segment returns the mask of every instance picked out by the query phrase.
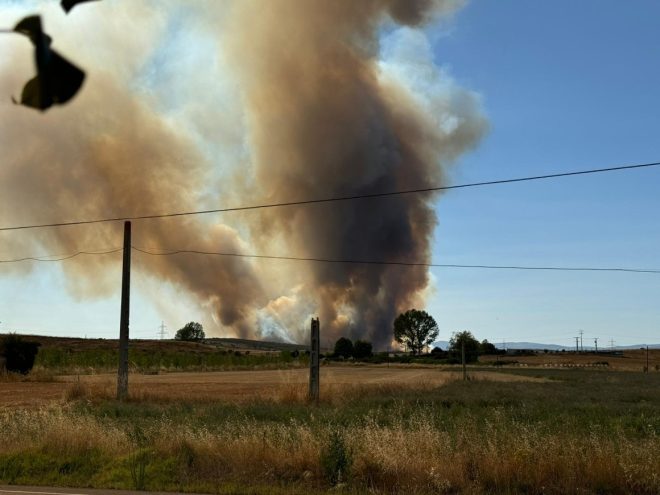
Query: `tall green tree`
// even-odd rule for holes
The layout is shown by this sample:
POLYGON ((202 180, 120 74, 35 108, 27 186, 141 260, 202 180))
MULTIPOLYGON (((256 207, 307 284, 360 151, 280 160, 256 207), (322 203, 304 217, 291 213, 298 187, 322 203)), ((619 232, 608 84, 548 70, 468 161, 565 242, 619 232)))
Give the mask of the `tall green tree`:
POLYGON ((397 342, 406 346, 416 355, 421 353, 424 348, 432 343, 437 338, 439 331, 437 324, 432 316, 421 310, 411 309, 399 315, 394 322, 394 337, 397 342))
POLYGON ((194 322, 190 322, 176 332, 175 339, 185 341, 200 341, 204 339, 205 335, 203 327, 200 323, 194 322))

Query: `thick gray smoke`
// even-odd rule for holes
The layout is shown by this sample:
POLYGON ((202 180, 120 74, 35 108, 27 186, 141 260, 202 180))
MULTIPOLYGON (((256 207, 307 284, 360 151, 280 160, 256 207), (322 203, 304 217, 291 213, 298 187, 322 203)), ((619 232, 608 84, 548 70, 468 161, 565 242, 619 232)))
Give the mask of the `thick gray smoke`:
MULTIPOLYGON (((204 1, 189 3, 133 1, 91 3, 66 19, 46 4, 42 5, 46 28, 63 51, 88 71, 88 82, 72 104, 44 115, 8 105, 1 106, 0 224, 11 224, 195 209, 218 206, 361 194, 441 185, 444 167, 477 142, 486 127, 476 95, 456 87, 436 65, 421 27, 454 11, 460 2, 447 0, 236 0, 232 2, 204 1), (182 17, 188 33, 180 46, 153 46, 170 35, 172 19, 182 17), (189 47, 196 39, 206 41, 205 50, 193 51, 189 47), (81 44, 80 36, 95 39, 81 44)), ((150 277, 194 296, 203 307, 210 307, 216 327, 207 325, 208 333, 300 340, 312 314, 319 314, 325 337, 342 335, 373 340, 377 346, 390 342, 392 322, 398 312, 421 305, 429 285, 428 271, 422 267, 251 261, 247 259, 192 256, 138 257, 135 265, 150 277)), ((340 259, 427 262, 436 219, 432 195, 408 195, 389 198, 265 210, 231 216, 138 222, 134 244, 155 249, 190 249, 340 259)), ((3 244, 25 252, 36 246, 48 252, 68 252, 121 244, 119 225, 62 229, 2 237, 3 244)), ((109 293, 117 284, 103 275, 118 262, 116 257, 85 258, 65 265, 74 294, 82 297, 109 293)), ((28 73, 22 49, 11 48, 0 63, 0 88, 19 88, 28 73)), ((0 12, 20 17, 23 13, 15 6, 0 12)))

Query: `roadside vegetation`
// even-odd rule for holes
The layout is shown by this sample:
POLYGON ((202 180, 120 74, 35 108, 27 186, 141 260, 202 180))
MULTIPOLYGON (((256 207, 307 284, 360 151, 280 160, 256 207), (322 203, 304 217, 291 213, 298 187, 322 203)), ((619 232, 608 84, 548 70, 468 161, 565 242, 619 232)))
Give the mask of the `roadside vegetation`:
POLYGON ((574 370, 518 370, 514 373, 544 378, 544 382, 455 381, 439 387, 421 384, 410 386, 381 385, 323 388, 319 407, 307 405, 304 386, 284 385, 275 397, 242 403, 210 401, 195 397, 176 402, 150 399, 147 395, 119 403, 84 388, 68 394, 68 402, 45 410, 3 410, 0 415, 0 483, 39 484, 229 493, 337 493, 431 493, 660 494, 660 374, 574 370))

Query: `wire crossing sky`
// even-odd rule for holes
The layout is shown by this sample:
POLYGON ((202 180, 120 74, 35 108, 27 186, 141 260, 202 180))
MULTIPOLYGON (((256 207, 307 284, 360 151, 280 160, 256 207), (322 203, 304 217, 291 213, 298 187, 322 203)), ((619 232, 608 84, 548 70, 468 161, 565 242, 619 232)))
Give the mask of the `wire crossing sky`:
MULTIPOLYGON (((240 253, 211 252, 189 249, 158 251, 132 246, 133 250, 139 253, 152 256, 166 256, 187 255, 233 257, 280 261, 301 261, 323 263, 375 265, 389 265, 407 267, 451 268, 483 269, 490 270, 513 270, 534 271, 601 272, 651 274, 660 274, 660 269, 607 267, 572 267, 550 266, 513 266, 473 264, 468 265, 396 261, 378 260, 334 259, 267 255, 240 253)), ((57 254, 37 256, 29 256, 12 259, 0 259, 0 264, 31 262, 58 262, 67 261, 80 256, 100 256, 117 253, 124 250, 121 247, 98 251, 80 251, 69 254, 57 254)))
POLYGON ((86 220, 65 221, 43 224, 37 224, 16 226, 0 227, 0 231, 25 230, 41 228, 51 228, 123 221, 146 220, 200 215, 255 210, 289 206, 300 206, 316 204, 377 198, 384 198, 401 195, 427 193, 466 188, 518 183, 522 182, 544 180, 618 171, 639 169, 660 166, 660 162, 652 162, 643 164, 627 165, 605 168, 556 173, 537 176, 514 178, 426 188, 405 190, 359 195, 291 201, 284 201, 268 204, 242 206, 184 212, 144 215, 127 215, 129 216, 86 220))

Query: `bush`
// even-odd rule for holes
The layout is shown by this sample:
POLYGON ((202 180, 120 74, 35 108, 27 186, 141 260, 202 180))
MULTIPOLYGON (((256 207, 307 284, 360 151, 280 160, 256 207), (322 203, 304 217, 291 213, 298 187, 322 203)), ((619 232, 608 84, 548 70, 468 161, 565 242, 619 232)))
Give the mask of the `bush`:
POLYGON ((343 436, 339 431, 335 430, 331 434, 329 439, 322 451, 320 457, 320 463, 327 481, 333 486, 346 481, 349 476, 353 461, 352 454, 346 445, 343 436))
POLYGON ((133 484, 133 488, 140 491, 145 490, 146 480, 146 468, 150 460, 150 452, 147 448, 147 437, 143 429, 139 425, 134 425, 132 429, 128 431, 128 437, 131 443, 128 457, 128 461, 131 478, 133 484))
POLYGON ((373 353, 372 350, 372 343, 361 340, 357 340, 354 345, 353 350, 353 357, 356 359, 363 359, 371 357, 373 353))
POLYGON ((341 337, 336 341, 334 349, 334 356, 339 357, 348 358, 353 356, 354 349, 353 348, 353 344, 351 340, 345 337, 341 337))
POLYGON ((26 341, 21 337, 15 334, 10 334, 3 337, 0 341, 0 356, 5 357, 5 366, 7 371, 25 374, 29 373, 33 366, 40 344, 36 342, 32 342, 26 341))

